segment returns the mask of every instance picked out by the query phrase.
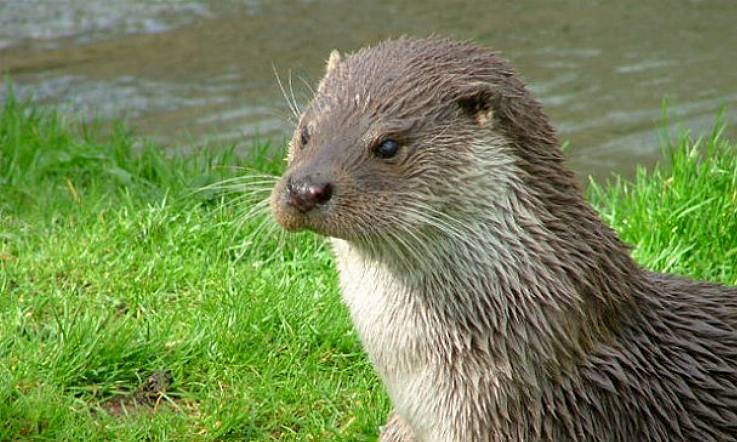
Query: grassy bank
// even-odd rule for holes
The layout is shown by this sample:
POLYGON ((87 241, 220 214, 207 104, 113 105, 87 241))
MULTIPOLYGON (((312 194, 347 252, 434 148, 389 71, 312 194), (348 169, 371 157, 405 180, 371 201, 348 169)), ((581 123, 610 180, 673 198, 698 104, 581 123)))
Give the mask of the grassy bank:
MULTIPOLYGON (((390 406, 364 355, 338 297, 334 270, 323 241, 307 233, 255 242, 264 228, 260 218, 248 214, 255 200, 266 195, 268 182, 233 181, 229 189, 194 190, 246 174, 279 172, 282 162, 269 159, 264 148, 249 158, 239 158, 228 150, 203 151, 184 157, 168 157, 149 144, 134 149, 135 139, 120 127, 102 138, 96 129, 65 120, 63 116, 7 102, 0 118, 0 440, 230 440, 372 440, 390 406), (259 189, 249 193, 227 192, 236 189, 259 189)), ((646 266, 736 284, 737 270, 737 147, 713 137, 695 144, 682 139, 672 153, 673 171, 640 172, 635 184, 593 189, 592 198, 604 215, 636 248, 633 254, 646 266)))
POLYGON ((0 439, 144 440, 283 439, 317 440, 374 434, 388 406, 365 359, 337 295, 336 280, 324 243, 311 235, 292 235, 275 254, 276 243, 252 243, 251 236, 262 227, 259 220, 242 222, 250 201, 240 201, 238 193, 193 190, 243 173, 274 172, 282 163, 260 154, 241 160, 229 151, 203 152, 183 158, 167 158, 151 145, 134 154, 134 139, 120 128, 101 140, 93 129, 67 123, 62 116, 8 104, 0 118, 0 371, 0 439))
POLYGON ((668 166, 658 166, 653 170, 638 168, 635 179, 629 183, 617 178, 604 187, 592 182, 589 188, 589 199, 599 210, 604 220, 616 230, 624 240, 633 246, 633 255, 636 260, 650 269, 733 285, 737 285, 737 142, 720 138, 724 127, 717 121, 711 135, 693 140, 686 134, 664 142, 662 162, 668 166))

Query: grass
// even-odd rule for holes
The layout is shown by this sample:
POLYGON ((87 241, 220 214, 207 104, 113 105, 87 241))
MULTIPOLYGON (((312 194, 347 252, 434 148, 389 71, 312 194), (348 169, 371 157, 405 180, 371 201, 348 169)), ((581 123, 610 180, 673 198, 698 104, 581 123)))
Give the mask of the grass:
POLYGON ((640 166, 632 183, 617 178, 606 186, 600 186, 592 181, 589 190, 590 199, 605 221, 615 229, 623 239, 634 247, 633 255, 636 260, 650 269, 733 285, 737 285, 737 143, 722 138, 723 126, 718 119, 710 135, 694 139, 684 132, 674 140, 665 140, 662 158, 667 167, 660 165, 649 171, 640 166))
MULTIPOLYGON (((244 174, 244 169, 273 174, 281 170, 282 161, 270 159, 268 147, 259 148, 251 157, 240 158, 228 149, 205 150, 185 156, 170 156, 118 127, 103 137, 97 128, 10 100, 0 111, 0 423, 1 440, 373 440, 390 406, 362 350, 339 298, 335 272, 324 241, 310 234, 292 235, 281 245, 277 236, 263 235, 260 219, 245 219, 254 201, 234 193, 194 190, 244 174)), ((606 188, 592 186, 591 198, 603 215, 635 247, 634 255, 646 266, 737 285, 737 147, 714 135, 694 142, 684 136, 667 151, 673 170, 639 171, 635 183, 614 182, 606 188)), ((264 189, 265 183, 243 182, 264 189)))
POLYGON ((67 121, 60 115, 9 102, 0 115, 0 420, 0 440, 170 440, 281 439, 288 440, 371 439, 389 406, 362 351, 337 294, 336 277, 324 242, 310 234, 292 236, 276 253, 277 243, 252 243, 260 222, 238 223, 245 209, 235 195, 192 191, 242 173, 245 167, 272 174, 281 166, 261 149, 251 158, 239 159, 231 150, 205 151, 185 157, 167 157, 150 144, 134 150, 135 139, 120 128, 101 140, 96 129, 67 121), (169 380, 163 388, 149 386, 152 377, 169 380))

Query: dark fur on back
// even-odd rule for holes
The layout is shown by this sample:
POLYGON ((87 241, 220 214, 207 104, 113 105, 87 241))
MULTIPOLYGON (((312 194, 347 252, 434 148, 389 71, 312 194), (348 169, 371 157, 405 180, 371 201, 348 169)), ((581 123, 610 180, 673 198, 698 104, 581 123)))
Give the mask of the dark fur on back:
POLYGON ((335 59, 302 117, 290 150, 289 175, 307 172, 330 178, 336 187, 332 201, 313 213, 298 213, 284 205, 284 183, 276 186, 271 204, 278 222, 290 229, 308 228, 335 238, 336 257, 345 298, 362 339, 396 406, 381 440, 598 441, 737 441, 737 289, 644 271, 631 260, 627 248, 582 197, 572 172, 566 167, 555 134, 541 108, 505 61, 476 45, 445 40, 398 39, 362 50, 342 60, 335 59), (404 151, 395 162, 381 162, 370 156, 371 146, 388 137, 401 141, 404 151), (303 128, 309 128, 309 144, 300 143, 303 128), (417 384, 416 397, 407 385, 417 384))

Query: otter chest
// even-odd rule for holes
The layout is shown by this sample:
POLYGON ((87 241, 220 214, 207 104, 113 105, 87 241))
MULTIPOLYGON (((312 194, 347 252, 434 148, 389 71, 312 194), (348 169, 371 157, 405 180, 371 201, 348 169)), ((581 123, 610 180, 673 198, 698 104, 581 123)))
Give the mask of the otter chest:
POLYGON ((396 409, 403 418, 409 422, 417 433, 425 433, 421 440, 434 440, 444 431, 439 427, 444 420, 437 412, 443 408, 436 406, 453 392, 445 391, 440 365, 436 362, 443 359, 437 344, 436 328, 431 318, 401 284, 377 266, 373 266, 356 256, 351 256, 339 244, 335 249, 343 299, 350 311, 353 323, 362 341, 364 348, 378 371, 396 409))

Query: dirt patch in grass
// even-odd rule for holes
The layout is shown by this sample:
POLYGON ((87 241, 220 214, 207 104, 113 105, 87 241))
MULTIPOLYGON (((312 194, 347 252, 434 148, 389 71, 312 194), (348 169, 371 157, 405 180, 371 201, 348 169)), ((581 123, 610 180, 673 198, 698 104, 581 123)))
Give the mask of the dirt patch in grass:
POLYGON ((123 416, 142 412, 151 413, 155 413, 162 408, 171 408, 171 406, 176 404, 177 399, 166 394, 173 381, 172 373, 167 370, 154 372, 133 394, 118 395, 100 404, 100 408, 110 415, 115 416, 123 416))

